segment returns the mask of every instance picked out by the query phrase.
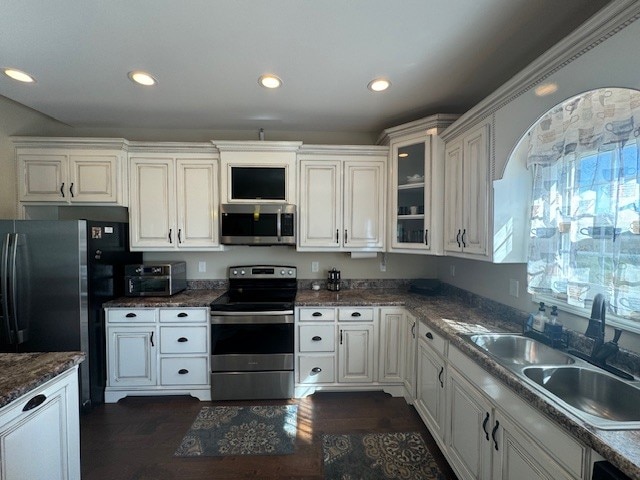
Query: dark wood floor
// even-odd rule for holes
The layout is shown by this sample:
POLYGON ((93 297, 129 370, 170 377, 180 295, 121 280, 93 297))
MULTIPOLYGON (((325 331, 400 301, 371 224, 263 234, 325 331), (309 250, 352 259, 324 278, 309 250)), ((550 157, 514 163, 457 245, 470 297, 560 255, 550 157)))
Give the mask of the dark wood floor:
MULTIPOLYGON (((190 397, 128 397, 115 404, 103 405, 81 416, 81 456, 83 480, 145 480, 256 479, 323 479, 321 438, 323 433, 353 433, 418 431, 422 434, 448 480, 456 478, 444 459, 414 408, 406 404, 403 398, 394 398, 381 392, 360 392, 356 393, 319 393, 298 401, 298 432, 295 454, 279 456, 180 457, 172 456, 201 408, 214 402, 202 402, 190 397)), ((282 401, 254 401, 250 402, 215 402, 220 405, 282 404, 282 401)))

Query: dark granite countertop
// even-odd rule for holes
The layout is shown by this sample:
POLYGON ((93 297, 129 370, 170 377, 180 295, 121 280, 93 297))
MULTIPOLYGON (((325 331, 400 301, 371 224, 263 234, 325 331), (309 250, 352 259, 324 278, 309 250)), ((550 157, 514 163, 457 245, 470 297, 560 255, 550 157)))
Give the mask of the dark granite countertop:
POLYGON ((81 352, 48 352, 46 353, 0 353, 0 373, 0 408, 43 384, 49 380, 82 362, 86 355, 81 352))
MULTIPOLYGON (((558 404, 548 399, 526 384, 513 373, 496 362, 465 339, 466 334, 482 332, 522 332, 522 313, 509 308, 492 310, 491 304, 480 304, 467 298, 447 295, 423 296, 409 293, 404 289, 375 288, 343 290, 339 292, 304 290, 298 290, 296 301, 297 307, 344 306, 402 306, 419 319, 425 322, 450 341, 456 347, 509 387, 528 403, 540 411, 584 444, 592 448, 632 478, 640 478, 640 430, 603 430, 590 426, 558 404)), ((124 298, 114 300, 104 306, 112 307, 205 307, 225 290, 192 290, 170 297, 124 298)))

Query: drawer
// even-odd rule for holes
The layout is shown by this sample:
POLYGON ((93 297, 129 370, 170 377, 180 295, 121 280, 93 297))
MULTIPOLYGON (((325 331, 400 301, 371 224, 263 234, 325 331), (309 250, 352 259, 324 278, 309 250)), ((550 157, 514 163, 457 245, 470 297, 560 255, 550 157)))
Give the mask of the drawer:
POLYGON ((331 308, 299 308, 299 321, 335 321, 335 309, 331 308))
POLYGON ((106 320, 110 323, 156 323, 156 308, 139 308, 135 309, 115 308, 115 309, 106 309, 106 320))
POLYGON ((308 384, 333 383, 335 382, 334 356, 299 356, 298 382, 308 384))
POLYGON ((303 325, 299 326, 299 343, 298 347, 300 352, 331 352, 335 351, 335 328, 333 324, 331 325, 303 325))
POLYGON ((185 308, 181 309, 177 308, 160 308, 160 322, 178 322, 201 323, 207 322, 209 320, 208 315, 208 310, 205 308, 185 308))
POLYGON ((338 317, 339 321, 374 321, 374 308, 338 308, 338 317))
POLYGON ((446 340, 440 335, 435 332, 434 329, 427 325, 421 320, 418 324, 418 337, 424 341, 443 356, 445 355, 446 340))
POLYGON ((161 358, 160 365, 160 381, 161 385, 208 385, 209 381, 209 374, 207 366, 207 356, 201 357, 183 357, 161 358))
POLYGON ((208 353, 207 347, 208 343, 207 326, 183 327, 179 326, 173 327, 163 325, 160 329, 160 353, 208 353))

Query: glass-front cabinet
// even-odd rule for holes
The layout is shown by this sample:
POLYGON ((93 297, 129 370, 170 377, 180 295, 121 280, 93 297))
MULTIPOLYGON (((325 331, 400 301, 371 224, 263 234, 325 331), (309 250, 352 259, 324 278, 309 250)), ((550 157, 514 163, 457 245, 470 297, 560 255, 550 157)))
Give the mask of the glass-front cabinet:
POLYGON ((429 249, 430 241, 430 218, 431 208, 429 195, 431 180, 431 163, 427 157, 427 152, 430 152, 430 137, 425 135, 418 138, 394 143, 392 148, 393 162, 395 166, 396 177, 394 183, 395 190, 393 216, 395 220, 395 238, 391 240, 392 247, 399 248, 429 249))
POLYGON ((389 179, 390 190, 388 234, 388 251, 393 252, 428 254, 443 254, 443 228, 444 148, 438 134, 459 116, 439 114, 386 130, 378 143, 386 143, 390 145, 389 179))

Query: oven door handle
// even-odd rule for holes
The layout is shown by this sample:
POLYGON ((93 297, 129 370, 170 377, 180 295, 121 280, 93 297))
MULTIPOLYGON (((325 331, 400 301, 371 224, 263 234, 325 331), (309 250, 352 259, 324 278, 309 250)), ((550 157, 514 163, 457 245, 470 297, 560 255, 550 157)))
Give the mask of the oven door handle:
POLYGON ((280 324, 287 323, 294 323, 294 315, 292 311, 283 311, 279 312, 241 312, 240 314, 237 312, 216 312, 211 314, 211 324, 272 324, 276 323, 280 324))

